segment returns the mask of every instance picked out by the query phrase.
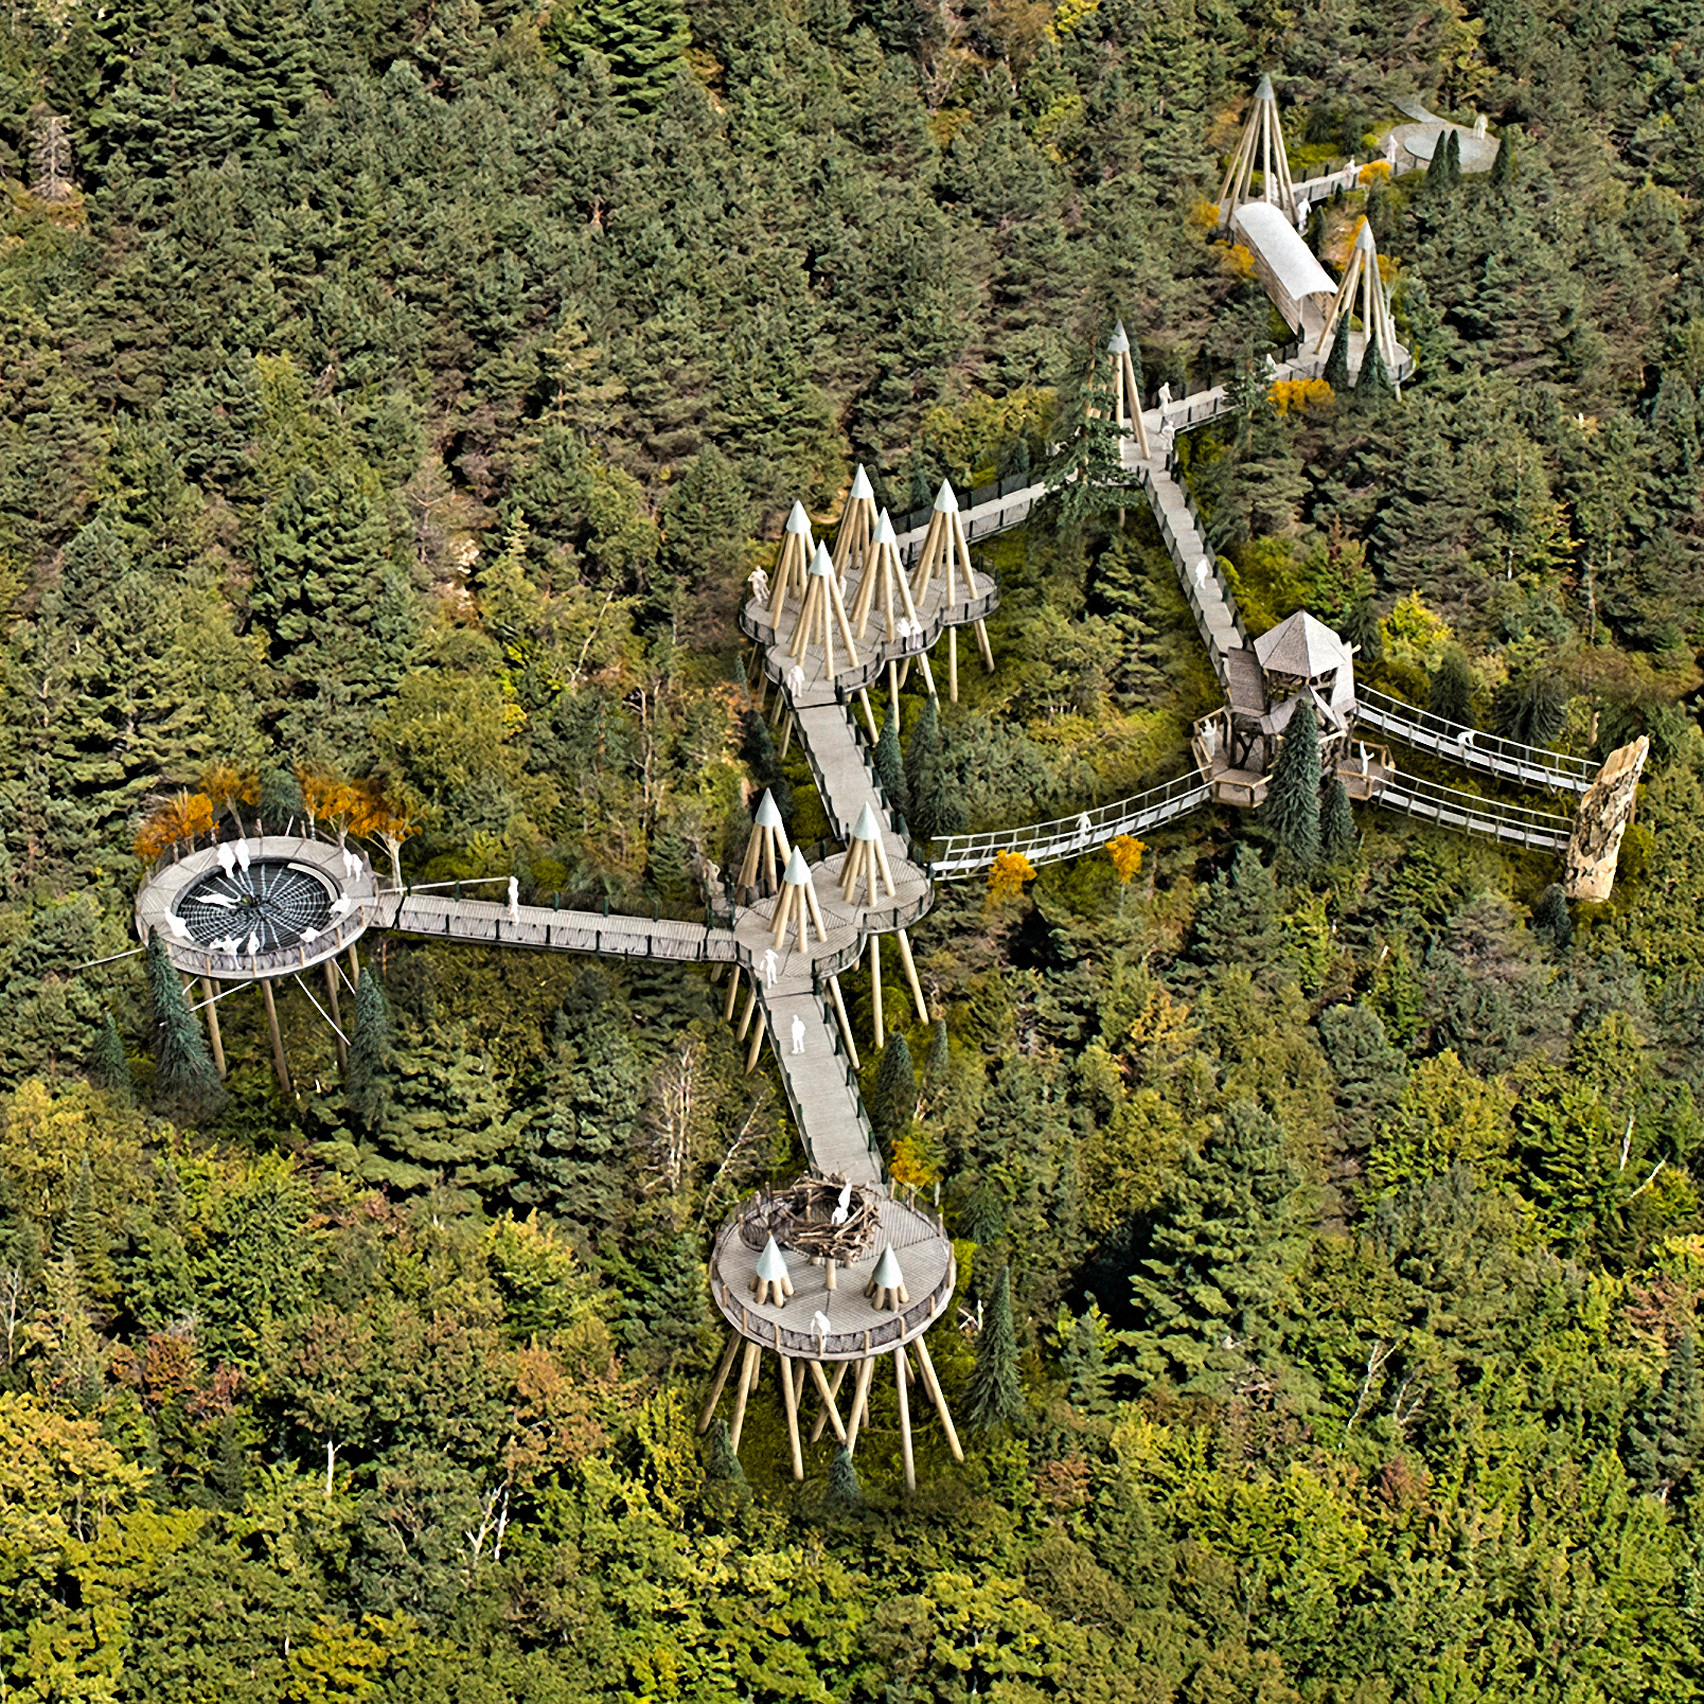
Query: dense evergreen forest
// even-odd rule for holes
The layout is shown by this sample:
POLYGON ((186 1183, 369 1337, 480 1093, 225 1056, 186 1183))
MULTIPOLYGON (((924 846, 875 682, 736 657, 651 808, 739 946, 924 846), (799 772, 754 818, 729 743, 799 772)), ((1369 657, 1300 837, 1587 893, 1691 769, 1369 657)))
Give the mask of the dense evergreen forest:
MULTIPOLYGON (((1684 1700, 1704 1691, 1704 1390, 1695 1342, 1704 1287, 1704 742, 1695 717, 1704 639, 1704 8, 1695 0, 1058 0, 136 0, 19 0, 0 48, 0 1695, 15 1701, 1089 1700, 1226 1704, 1684 1700), (936 1329, 935 1360, 968 1433, 963 1467, 922 1427, 919 1493, 904 1496, 891 1386, 847 1475, 819 1444, 795 1487, 772 1381, 755 1402, 740 1460, 693 1428, 718 1341, 704 1293, 708 1236, 742 1194, 803 1164, 778 1085, 745 1064, 703 972, 371 940, 352 1072, 299 992, 280 997, 298 1093, 281 1094, 254 998, 223 1003, 229 1082, 196 1096, 156 1067, 145 970, 127 951, 145 817, 179 791, 285 811, 359 781, 409 815, 408 873, 689 916, 744 837, 753 785, 774 782, 803 841, 824 829, 807 770, 747 713, 732 614, 793 498, 830 517, 861 461, 897 513, 936 484, 1042 468, 1073 429, 1092 358, 1122 316, 1150 386, 1240 385, 1238 413, 1183 441, 1191 483, 1256 631, 1303 605, 1355 638, 1364 675, 1419 704, 1592 757, 1643 731, 1653 753, 1610 903, 1568 907, 1554 865, 1367 813, 1308 846, 1224 810, 1156 835, 1138 870, 1097 853, 1022 885, 949 887, 915 937, 932 1014, 867 1063, 867 1099, 896 1175, 939 1192, 960 1258, 959 1328, 936 1329), (1271 71, 1299 171, 1370 157, 1408 95, 1503 139, 1495 171, 1372 180, 1320 212, 1309 238, 1335 268, 1360 215, 1372 222, 1418 371, 1399 399, 1368 390, 1273 400, 1256 377, 1283 330, 1207 210, 1255 78, 1271 71)), ((1053 511, 998 543, 997 670, 936 717, 908 690, 903 731, 916 818, 994 828, 1105 800, 1176 771, 1214 686, 1157 535, 1139 504, 1053 511)))

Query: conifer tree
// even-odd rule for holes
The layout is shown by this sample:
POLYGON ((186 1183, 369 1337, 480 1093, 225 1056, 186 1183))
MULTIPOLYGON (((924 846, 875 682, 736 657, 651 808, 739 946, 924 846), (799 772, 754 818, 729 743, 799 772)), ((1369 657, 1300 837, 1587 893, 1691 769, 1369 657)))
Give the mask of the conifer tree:
POLYGON ((909 820, 910 814, 910 797, 899 737, 897 717, 890 705, 873 753, 873 762, 876 773, 890 804, 909 820))
POLYGON ((754 812, 763 790, 768 789, 784 822, 790 822, 792 813, 792 793, 768 724, 763 715, 755 711, 744 711, 741 717, 743 727, 742 756, 752 769, 756 784, 753 794, 752 808, 754 812))
POLYGON ((1344 312, 1333 334, 1333 340, 1322 376, 1331 387, 1335 395, 1344 396, 1351 389, 1350 354, 1350 335, 1347 310, 1344 312))
POLYGON ((127 1056, 114 1018, 109 1010, 103 1016, 91 1055, 87 1073, 92 1084, 125 1105, 134 1104, 134 1085, 127 1056))
POLYGON ((356 1117, 368 1131, 375 1129, 382 1121, 388 1098, 388 1082, 394 1036, 394 1024, 388 1000, 377 975, 370 967, 358 983, 355 1006, 355 1018, 350 1040, 345 1097, 356 1117))
POLYGON ((1080 1412, 1091 1414, 1104 1412, 1110 1401, 1111 1371, 1108 1355, 1110 1336, 1106 1318, 1091 1294, 1084 1312, 1076 1316, 1064 1315, 1060 1349, 1060 1366, 1066 1377, 1068 1399, 1080 1412))
POLYGON ((1553 883, 1545 888, 1532 912, 1531 925, 1533 934, 1546 942, 1558 952, 1564 951, 1571 945, 1573 936, 1573 921, 1562 885, 1553 883))
POLYGON ((1142 1324, 1119 1335, 1130 1352, 1128 1371, 1149 1382, 1169 1380, 1188 1394, 1228 1395, 1252 1381, 1270 1381, 1286 1281, 1303 1251, 1301 1177, 1287 1156, 1285 1129, 1259 1106, 1245 1100, 1228 1106, 1219 1129, 1200 1150, 1188 1150, 1155 1215, 1145 1253, 1131 1279, 1133 1300, 1142 1324))
POLYGON ((1204 902, 1196 915, 1189 955, 1191 962, 1208 967, 1246 963, 1257 981, 1268 984, 1283 971, 1283 938, 1278 919, 1278 889, 1272 870, 1264 864, 1253 847, 1246 843, 1238 844, 1229 867, 1213 877, 1204 902))
POLYGON ((894 1142, 908 1130, 915 1116, 918 1096, 916 1073, 911 1051, 904 1035, 896 1032, 889 1037, 881 1055, 870 1105, 871 1122, 884 1154, 891 1154, 894 1142))
POLYGON ((1449 132, 1445 148, 1445 161, 1448 186, 1452 191, 1459 186, 1462 178, 1460 139, 1460 133, 1453 129, 1449 132))
POLYGON ((1296 874, 1306 875, 1317 867, 1320 857, 1320 803, 1321 761, 1316 718, 1311 701, 1304 697, 1297 703, 1286 727, 1261 811, 1262 822, 1274 841, 1280 861, 1296 874))
POLYGON ((926 1061, 924 1078, 927 1091, 933 1096, 945 1089, 950 1073, 950 1049, 947 1020, 943 1018, 937 1018, 931 1027, 930 1045, 926 1061))
POLYGON ((80 1159, 78 1177, 67 1218, 67 1240, 83 1294, 99 1303, 109 1301, 118 1289, 111 1258, 112 1244, 105 1219, 97 1204, 88 1154, 84 1152, 80 1159))
POLYGON ((842 1513, 855 1511, 863 1507, 863 1497, 854 1459, 846 1447, 840 1446, 836 1451, 830 1463, 827 1497, 828 1506, 842 1513))
POLYGON ((1489 174, 1489 181, 1494 189, 1505 190, 1513 184, 1515 173, 1514 143, 1512 131, 1506 130, 1499 142, 1489 174))
POLYGON ((1355 388, 1357 397, 1374 404, 1394 395, 1394 386, 1377 339, 1369 334, 1355 388))
POLYGON ((1341 779, 1334 774, 1326 778, 1321 791, 1319 813, 1319 833, 1321 857, 1327 864, 1338 864, 1353 856, 1357 843, 1357 834, 1349 795, 1341 779))
POLYGON ((1460 646, 1450 645, 1445 650, 1437 668, 1431 677, 1428 706, 1432 713, 1452 722, 1465 724, 1470 721, 1474 678, 1467 656, 1460 646))
POLYGON ((949 784, 937 697, 930 695, 913 731, 904 760, 910 806, 908 821, 916 837, 923 842, 955 833, 963 826, 964 810, 949 784))
POLYGON ((718 1415, 709 1432, 706 1448, 706 1473, 711 1479, 744 1488, 748 1483, 743 1467, 731 1444, 731 1435, 726 1421, 718 1415))
POLYGON ((223 1105, 225 1094, 210 1055, 203 1032, 190 1010, 179 975, 156 929, 151 931, 144 959, 151 1007, 156 1102, 169 1117, 193 1124, 213 1115, 223 1105))
POLYGON ((304 822, 306 815, 305 802, 300 784, 294 772, 286 765, 274 764, 262 769, 259 776, 258 811, 263 825, 269 832, 282 833, 289 821, 304 822))
POLYGON ((1695 1341, 1689 1332, 1679 1338, 1670 1351, 1661 1382, 1629 1428, 1629 1473, 1641 1490, 1665 1502, 1688 1479, 1704 1439, 1704 1394, 1700 1390, 1695 1341))
POLYGON ((1018 1357, 1012 1309, 1010 1268, 1002 1267, 985 1310, 976 1342, 975 1364, 968 1389, 968 1414, 971 1425, 984 1431, 1002 1422, 1015 1422, 1024 1415, 1024 1401, 1018 1374, 1018 1357))

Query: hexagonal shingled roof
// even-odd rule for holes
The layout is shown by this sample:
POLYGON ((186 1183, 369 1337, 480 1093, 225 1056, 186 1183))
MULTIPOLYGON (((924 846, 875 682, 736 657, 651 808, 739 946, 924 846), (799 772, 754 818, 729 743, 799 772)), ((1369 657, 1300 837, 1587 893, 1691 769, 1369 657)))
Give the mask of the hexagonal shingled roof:
POLYGON ((1305 611, 1298 611, 1254 641, 1255 655, 1263 671, 1304 679, 1315 680, 1340 668, 1352 665, 1352 656, 1348 645, 1337 633, 1305 611))

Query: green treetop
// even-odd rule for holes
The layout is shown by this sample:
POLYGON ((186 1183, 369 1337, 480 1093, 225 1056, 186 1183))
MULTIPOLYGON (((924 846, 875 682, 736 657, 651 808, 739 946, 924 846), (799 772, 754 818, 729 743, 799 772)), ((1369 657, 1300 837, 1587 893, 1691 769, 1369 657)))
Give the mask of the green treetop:
POLYGON ((1286 727, 1260 816, 1273 839, 1281 862, 1303 876, 1315 868, 1320 860, 1320 805, 1321 761, 1317 723, 1311 700, 1303 698, 1296 706, 1286 727))

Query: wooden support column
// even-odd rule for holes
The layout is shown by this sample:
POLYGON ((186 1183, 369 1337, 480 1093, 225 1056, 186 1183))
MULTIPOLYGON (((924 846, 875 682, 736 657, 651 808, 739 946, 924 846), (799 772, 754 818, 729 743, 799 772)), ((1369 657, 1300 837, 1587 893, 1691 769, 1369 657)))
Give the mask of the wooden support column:
POLYGON ((788 754, 794 731, 796 718, 790 707, 783 726, 782 738, 778 754, 779 759, 784 761, 788 754))
POLYGON ((849 1454, 855 1450, 858 1432, 867 1407, 869 1390, 876 1363, 875 1356, 868 1356, 859 1363, 855 1382, 851 1413, 847 1425, 847 1447, 849 1454))
POLYGON ((349 977, 352 988, 358 989, 360 977, 360 964, 356 944, 352 942, 347 950, 347 956, 349 967, 349 977))
POLYGON ((702 1435, 708 1430, 716 1407, 723 1392, 737 1352, 742 1340, 738 1332, 730 1329, 727 1343, 716 1369, 708 1398, 703 1408, 697 1428, 698 1435, 702 1435))
POLYGON ((286 1096, 294 1096, 278 1019, 276 1005, 270 980, 262 979, 261 985, 268 1021, 276 1071, 281 1086, 286 1096))
POLYGON ((829 977, 830 992, 840 1031, 848 1051, 851 1064, 855 1071, 862 1068, 838 979, 838 975, 829 977))
POLYGON ((792 1461, 793 1476, 797 1482, 805 1479, 798 1419, 798 1394, 794 1382, 792 1358, 777 1352, 792 1461))
POLYGON ((742 1432, 749 1397, 756 1384, 756 1370, 761 1351, 756 1343, 747 1340, 736 1394, 734 1414, 730 1429, 730 1441, 732 1449, 737 1452, 742 1432))
POLYGON ((973 624, 987 672, 992 673, 996 670, 985 622, 982 618, 978 618, 973 624))
MULTIPOLYGON (((745 1041, 755 1012, 758 1005, 758 993, 755 978, 751 978, 746 1003, 736 1034, 736 1041, 745 1041)), ((758 1028, 761 1030, 761 1021, 758 1028)))
POLYGON ((732 1023, 737 1004, 742 966, 736 964, 733 969, 724 1010, 724 1022, 732 1023))
MULTIPOLYGON (((760 1012, 753 1028, 746 1058, 745 1073, 748 1077, 756 1067, 765 1032, 765 1021, 760 1012)), ((752 1004, 756 1003, 754 994, 752 1004)))
POLYGON ((859 698, 869 730, 872 743, 879 740, 879 731, 870 701, 867 687, 861 685, 858 690, 859 698))
POLYGON ((907 1371, 903 1346, 896 1345, 893 1352, 898 1400, 902 1453, 904 1462, 906 1487, 908 1491, 916 1491, 916 1477, 907 1386, 907 1371))
POLYGON ((879 1050, 885 1046, 885 1033, 880 946, 880 936, 872 933, 869 947, 874 1039, 874 1045, 879 1050))
POLYGON ((216 1003, 216 986, 210 978, 204 977, 200 980, 205 1003, 205 1010, 213 1061, 220 1080, 225 1080, 227 1070, 216 1003))
POLYGON ((947 633, 949 694, 950 702, 958 703, 958 672, 957 627, 949 627, 947 633))
POLYGON ((930 1019, 913 958, 907 932, 903 928, 896 933, 902 959, 916 1007, 919 1022, 926 1024, 930 1019))
POLYGON ((340 1073, 346 1078, 349 1064, 348 1047, 343 1034, 343 1025, 340 1010, 337 967, 334 960, 327 960, 324 969, 328 993, 328 1007, 333 1028, 340 1073))
POLYGON ((887 666, 892 710, 897 722, 900 711, 900 679, 897 659, 889 658, 887 666))
POLYGON ((823 1393, 824 1405, 819 1412, 809 1435, 809 1440, 812 1444, 818 1441, 831 1415, 834 1417, 837 1438, 844 1444, 847 1436, 845 1427, 840 1423, 836 1405, 836 1401, 851 1362, 838 1362, 832 1382, 824 1382, 819 1363, 811 1363, 818 1376, 819 1390, 823 1393))
POLYGON ((941 1387, 923 1338, 919 1336, 914 1342, 924 1385, 935 1405, 955 1461, 962 1463, 964 1459, 961 1446, 941 1387))

